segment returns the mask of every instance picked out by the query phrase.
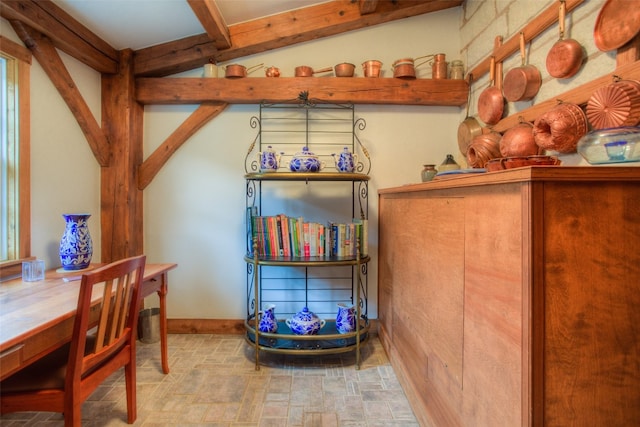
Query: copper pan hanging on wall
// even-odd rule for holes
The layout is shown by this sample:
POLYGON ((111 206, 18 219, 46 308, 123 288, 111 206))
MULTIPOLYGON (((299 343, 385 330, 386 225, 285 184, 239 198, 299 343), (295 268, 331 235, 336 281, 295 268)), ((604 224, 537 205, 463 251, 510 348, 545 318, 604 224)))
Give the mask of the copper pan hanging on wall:
POLYGON ((594 41, 597 48, 602 51, 609 51, 617 49, 623 46, 633 39, 640 31, 640 8, 637 3, 626 0, 607 0, 602 7, 596 20, 594 28, 594 41))
MULTIPOLYGON (((458 145, 461 153, 466 156, 468 148, 470 145, 474 137, 482 134, 482 128, 479 122, 473 117, 469 117, 469 110, 471 99, 471 90, 469 89, 466 110, 466 117, 459 125, 457 133, 458 145)), ((471 87, 473 77, 470 73, 468 77, 469 88, 471 87)))
POLYGON ((559 40, 553 45, 546 58, 546 66, 547 70, 552 77, 559 78, 569 78, 577 74, 582 65, 584 58, 584 54, 582 46, 575 40, 570 38, 565 39, 565 26, 566 4, 565 0, 560 0, 559 13, 559 40))
POLYGON ((484 89, 480 95, 478 101, 478 116, 486 125, 494 125, 498 123, 502 117, 504 110, 504 98, 501 89, 496 84, 496 70, 495 57, 491 55, 490 70, 490 86, 484 89))
POLYGON ((542 81, 540 71, 534 65, 526 64, 525 40, 524 33, 520 31, 520 44, 521 66, 511 69, 505 76, 503 84, 503 90, 504 96, 509 102, 514 102, 531 100, 539 91, 542 81))

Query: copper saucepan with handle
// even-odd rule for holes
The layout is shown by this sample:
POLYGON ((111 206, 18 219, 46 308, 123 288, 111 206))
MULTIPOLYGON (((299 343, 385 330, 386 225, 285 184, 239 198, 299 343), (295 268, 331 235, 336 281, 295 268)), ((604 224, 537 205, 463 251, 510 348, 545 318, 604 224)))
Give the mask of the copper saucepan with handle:
POLYGON ((511 69, 505 76, 503 84, 503 93, 505 98, 510 102, 514 102, 531 100, 539 91, 542 81, 540 71, 534 65, 526 64, 525 39, 524 33, 520 31, 520 51, 522 66, 511 69))
POLYGON ((262 68, 264 64, 259 64, 248 68, 243 65, 239 64, 230 64, 225 67, 225 78, 242 78, 246 77, 248 73, 259 68, 262 68))
POLYGON ((566 5, 565 0, 560 0, 559 13, 559 40, 553 45, 546 58, 546 66, 547 70, 552 77, 559 78, 568 78, 574 76, 582 66, 584 55, 582 47, 576 40, 569 38, 565 39, 565 25, 566 5))
POLYGON ((319 73, 329 72, 333 70, 333 67, 326 67, 321 69, 315 70, 312 67, 308 66, 298 66, 296 67, 295 68, 295 76, 298 77, 312 77, 314 74, 319 73))
MULTIPOLYGON (((482 128, 479 122, 473 117, 469 117, 469 110, 471 99, 471 91, 469 88, 466 110, 466 117, 459 125, 457 133, 458 145, 461 153, 466 156, 469 147, 474 137, 482 134, 482 128)), ((471 72, 468 76, 468 82, 470 88, 473 78, 471 72)))
POLYGON ((504 98, 502 94, 502 90, 495 84, 496 80, 496 70, 495 57, 491 55, 490 70, 490 86, 481 93, 478 100, 478 116, 486 125, 494 125, 499 122, 502 117, 504 110, 504 98))

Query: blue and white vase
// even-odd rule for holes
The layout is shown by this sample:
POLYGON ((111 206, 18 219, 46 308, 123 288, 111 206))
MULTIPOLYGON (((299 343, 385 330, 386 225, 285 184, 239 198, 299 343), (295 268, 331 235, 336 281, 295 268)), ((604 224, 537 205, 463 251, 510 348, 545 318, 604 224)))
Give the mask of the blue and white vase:
POLYGON ((355 306, 351 304, 349 305, 342 303, 338 303, 338 312, 336 318, 336 328, 338 332, 342 334, 354 332, 356 329, 356 313, 355 306))
POLYGON ((275 316, 275 304, 268 304, 263 311, 260 311, 260 319, 258 328, 260 332, 267 333, 276 333, 278 329, 277 320, 275 316))
POLYGON ((88 218, 92 215, 88 214, 63 214, 66 224, 65 230, 61 239, 59 249, 59 253, 62 269, 71 271, 76 270, 81 270, 89 267, 91 260, 93 251, 92 246, 92 240, 89 232, 88 223, 88 218))

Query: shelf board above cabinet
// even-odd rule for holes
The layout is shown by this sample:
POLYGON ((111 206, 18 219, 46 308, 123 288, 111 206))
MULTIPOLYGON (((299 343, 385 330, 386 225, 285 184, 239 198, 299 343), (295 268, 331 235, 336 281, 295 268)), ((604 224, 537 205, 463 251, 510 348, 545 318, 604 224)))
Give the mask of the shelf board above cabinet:
POLYGON ((469 86, 465 80, 438 79, 424 79, 406 80, 395 78, 375 78, 353 77, 349 78, 329 77, 305 77, 259 78, 255 77, 234 79, 220 78, 137 78, 136 83, 136 100, 143 104, 200 104, 204 102, 223 102, 233 104, 253 104, 262 102, 283 103, 296 103, 301 92, 308 91, 309 98, 335 103, 458 106, 462 106, 467 102, 469 86))

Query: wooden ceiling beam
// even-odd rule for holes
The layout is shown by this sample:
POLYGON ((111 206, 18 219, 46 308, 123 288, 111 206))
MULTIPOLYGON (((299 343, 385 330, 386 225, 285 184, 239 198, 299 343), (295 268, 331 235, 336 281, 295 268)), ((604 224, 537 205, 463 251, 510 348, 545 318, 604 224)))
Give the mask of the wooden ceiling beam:
POLYGON ((11 25, 24 43, 31 51, 72 112, 86 138, 92 151, 100 166, 108 166, 111 159, 109 142, 78 89, 52 42, 49 38, 19 21, 11 21, 11 25))
POLYGON ((228 28, 216 4, 216 0, 187 0, 189 5, 205 30, 210 39, 214 44, 217 49, 227 49, 231 47, 231 39, 228 28))
POLYGON ((378 2, 375 12, 364 15, 360 13, 360 3, 349 0, 336 0, 315 5, 229 26, 231 45, 229 49, 219 50, 211 41, 206 33, 138 50, 135 54, 134 72, 136 76, 160 77, 200 67, 211 60, 222 62, 266 51, 366 27, 422 14, 459 6, 463 0, 384 1, 378 2))
POLYGON ((364 15, 375 12, 378 2, 378 0, 360 0, 360 15, 364 15))
POLYGON ((118 70, 118 52, 99 37, 93 33, 50 0, 1 0, 0 5, 0 16, 10 21, 19 21, 45 35, 53 42, 54 46, 92 68, 102 73, 112 74, 118 70))

